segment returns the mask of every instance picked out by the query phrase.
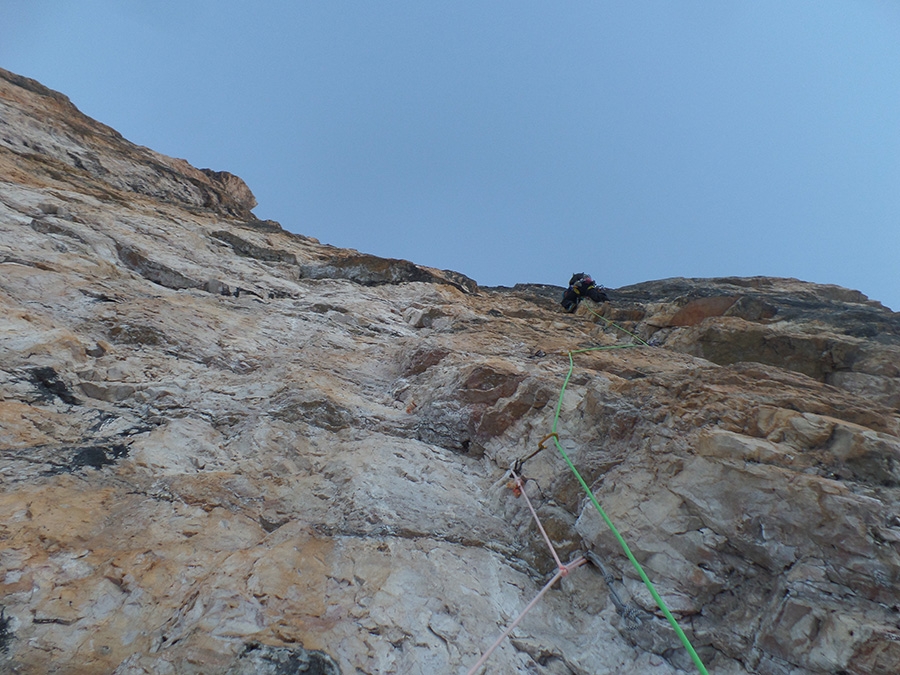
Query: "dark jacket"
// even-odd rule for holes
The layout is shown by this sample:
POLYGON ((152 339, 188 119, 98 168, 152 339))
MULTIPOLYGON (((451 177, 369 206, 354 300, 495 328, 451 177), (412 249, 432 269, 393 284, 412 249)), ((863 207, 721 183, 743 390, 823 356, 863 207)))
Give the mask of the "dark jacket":
POLYGON ((602 287, 598 287, 589 275, 582 273, 578 273, 573 275, 569 282, 569 286, 564 292, 562 298, 561 303, 565 311, 569 313, 574 312, 582 299, 586 297, 595 302, 600 303, 609 300, 602 287))

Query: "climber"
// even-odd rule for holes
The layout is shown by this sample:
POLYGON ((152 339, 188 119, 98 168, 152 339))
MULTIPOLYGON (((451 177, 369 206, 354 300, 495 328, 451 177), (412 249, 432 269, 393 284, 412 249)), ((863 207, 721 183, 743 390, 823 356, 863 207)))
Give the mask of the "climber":
POLYGON ((575 273, 570 279, 568 288, 564 291, 561 302, 564 309, 567 313, 571 313, 575 311, 580 301, 586 297, 597 303, 608 301, 608 298, 603 287, 597 285, 590 276, 584 273, 575 273))

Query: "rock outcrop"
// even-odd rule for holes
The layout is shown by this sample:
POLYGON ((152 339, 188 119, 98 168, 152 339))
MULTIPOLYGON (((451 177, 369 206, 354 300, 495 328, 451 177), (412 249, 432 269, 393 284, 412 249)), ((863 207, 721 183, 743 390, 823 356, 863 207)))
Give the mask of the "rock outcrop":
MULTIPOLYGON (((523 502, 504 487, 505 470, 549 434, 559 406, 559 439, 713 674, 900 673, 900 317, 855 291, 785 279, 668 279, 610 291, 611 302, 562 314, 556 287, 481 288, 461 274, 329 247, 252 216, 253 196, 242 181, 140 148, 78 112, 65 97, 22 77, 0 72, 0 671, 20 673, 465 673, 556 570, 523 502), (575 353, 570 377, 568 352, 606 345, 617 349, 575 353)), ((551 538, 565 561, 587 551, 605 566, 610 586, 593 566, 577 569, 546 595, 489 661, 487 673, 670 673, 697 672, 616 541, 552 445, 525 462, 526 487, 551 538)))

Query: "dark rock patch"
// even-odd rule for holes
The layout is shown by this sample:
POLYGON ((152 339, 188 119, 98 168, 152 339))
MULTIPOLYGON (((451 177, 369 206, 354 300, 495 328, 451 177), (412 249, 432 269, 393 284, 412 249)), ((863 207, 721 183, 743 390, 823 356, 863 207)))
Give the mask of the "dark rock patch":
POLYGON ((116 460, 120 459, 128 455, 128 448, 123 444, 117 444, 110 446, 89 446, 78 449, 71 460, 71 466, 74 468, 91 467, 96 469, 100 469, 104 466, 115 464, 116 460))
POLYGON ((10 644, 14 636, 12 631, 10 628, 11 618, 6 616, 4 607, 0 607, 0 653, 8 653, 10 644))
POLYGON ((88 468, 100 469, 106 466, 114 465, 117 461, 128 456, 129 450, 124 443, 109 443, 107 444, 94 444, 71 448, 63 448, 54 453, 56 458, 49 460, 50 468, 42 473, 46 475, 56 475, 75 472, 81 469, 88 468))
POLYGON ((153 283, 172 289, 177 290, 192 288, 201 288, 203 283, 193 279, 163 264, 152 260, 133 247, 116 243, 116 247, 120 260, 130 269, 153 283))
POLYGON ((53 367, 37 367, 29 370, 30 378, 33 383, 39 389, 41 399, 47 401, 51 401, 55 398, 58 398, 65 403, 71 405, 79 405, 81 402, 72 392, 68 385, 62 380, 53 367))
POLYGON ((301 647, 277 647, 255 643, 248 643, 234 665, 227 671, 225 675, 342 675, 339 666, 328 654, 318 650, 307 650, 301 647))

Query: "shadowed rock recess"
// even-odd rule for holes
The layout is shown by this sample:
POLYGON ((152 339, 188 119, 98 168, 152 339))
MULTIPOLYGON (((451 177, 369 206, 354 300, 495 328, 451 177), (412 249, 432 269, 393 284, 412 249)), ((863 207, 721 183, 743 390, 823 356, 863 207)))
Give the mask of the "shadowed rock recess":
MULTIPOLYGON (((556 570, 522 500, 504 487, 504 471, 550 432, 572 350, 632 342, 612 321, 651 344, 578 354, 559 412, 558 437, 713 674, 900 673, 900 316, 853 290, 776 278, 670 279, 610 290, 611 302, 562 314, 557 287, 482 288, 461 274, 326 246, 253 217, 254 196, 237 176, 191 166, 130 143, 36 82, 0 70, 0 671, 19 674, 465 673, 556 570)), ((619 546, 552 446, 525 462, 526 489, 564 560, 589 551, 609 572, 610 587, 593 565, 577 569, 549 592, 488 661, 486 672, 567 674, 697 672, 619 546)))

